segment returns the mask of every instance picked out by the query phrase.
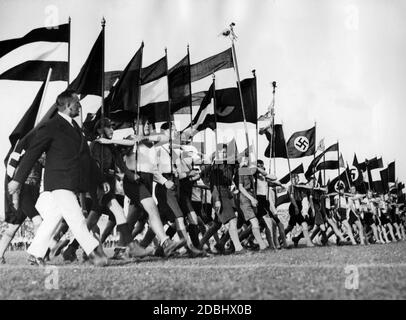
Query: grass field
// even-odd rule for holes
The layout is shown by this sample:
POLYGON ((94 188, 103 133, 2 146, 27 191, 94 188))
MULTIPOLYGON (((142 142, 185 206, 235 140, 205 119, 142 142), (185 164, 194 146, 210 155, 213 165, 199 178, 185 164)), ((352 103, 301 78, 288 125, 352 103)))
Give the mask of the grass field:
POLYGON ((113 261, 109 267, 99 268, 79 262, 66 264, 59 258, 52 262, 55 267, 44 268, 28 266, 26 260, 27 254, 21 251, 7 252, 7 265, 0 265, 0 299, 197 299, 406 299, 406 241, 381 245, 336 247, 336 246, 309 248, 301 247, 294 249, 277 251, 255 252, 237 256, 213 256, 206 258, 175 258, 164 260, 156 258, 125 262, 113 261))

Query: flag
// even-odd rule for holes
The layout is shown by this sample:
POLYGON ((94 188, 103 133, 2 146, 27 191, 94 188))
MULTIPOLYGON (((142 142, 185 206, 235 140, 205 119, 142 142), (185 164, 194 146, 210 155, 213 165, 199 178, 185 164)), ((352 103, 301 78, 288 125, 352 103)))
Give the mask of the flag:
POLYGON ((317 182, 319 187, 322 186, 323 186, 322 175, 320 171, 319 173, 317 182))
POLYGON ((323 151, 321 152, 325 151, 325 149, 324 138, 322 138, 319 143, 316 151, 323 151))
POLYGON ((64 24, 50 28, 38 28, 31 31, 23 37, 0 41, 0 79, 10 80, 33 81, 43 81, 47 76, 48 71, 51 67, 53 71, 51 76, 50 81, 68 81, 68 56, 69 30, 69 24, 64 24))
POLYGON ((340 152, 339 160, 326 160, 317 164, 316 169, 316 171, 327 170, 334 170, 339 168, 345 168, 345 166, 343 158, 341 153, 340 152))
POLYGON ((288 191, 284 190, 286 191, 281 192, 276 194, 276 202, 275 206, 277 207, 285 203, 289 203, 291 200, 288 191))
POLYGON ((310 164, 305 174, 306 179, 309 180, 312 175, 316 172, 316 167, 319 162, 323 159, 328 152, 335 152, 335 155, 337 152, 339 147, 338 142, 329 147, 323 152, 314 158, 310 164))
POLYGON ((396 182, 395 177, 396 179, 395 170, 395 161, 394 161, 388 164, 388 182, 392 182, 392 183, 396 182))
POLYGON ((171 112, 175 113, 185 108, 185 113, 190 114, 191 110, 191 87, 190 58, 188 54, 183 58, 174 66, 168 71, 168 75, 169 97, 171 101, 171 112))
POLYGON ((272 158, 287 158, 286 147, 283 130, 283 128, 281 124, 275 124, 274 127, 274 136, 275 134, 274 141, 272 137, 272 132, 270 132, 270 128, 265 131, 265 133, 266 137, 269 142, 269 143, 265 151, 264 156, 268 158, 270 157, 270 153, 271 143, 273 143, 272 154, 272 158))
POLYGON ((212 56, 190 66, 191 82, 195 82, 204 78, 211 75, 216 72, 223 69, 233 68, 234 66, 232 54, 232 49, 230 48, 218 54, 212 56))
POLYGON ((379 193, 383 193, 384 189, 381 178, 380 173, 378 169, 383 168, 383 163, 381 158, 374 157, 374 158, 365 161, 366 165, 367 174, 369 183, 372 190, 379 193))
POLYGON ((383 192, 387 193, 389 190, 389 183, 388 168, 383 169, 385 170, 380 170, 380 174, 382 186, 383 192))
POLYGON ((105 105, 107 105, 110 111, 120 110, 126 110, 134 112, 137 112, 140 78, 142 58, 143 48, 143 42, 141 46, 128 64, 122 73, 117 83, 111 90, 109 94, 105 100, 105 105))
POLYGON ((346 168, 341 174, 332 180, 328 183, 328 193, 337 192, 338 192, 340 187, 344 187, 344 191, 348 191, 350 186, 348 179, 349 174, 346 168))
POLYGON ((303 163, 291 171, 291 173, 288 173, 282 178, 278 180, 283 184, 288 184, 286 183, 290 182, 290 174, 297 174, 304 173, 303 163))
POLYGON ((75 80, 69 85, 69 89, 73 89, 76 93, 84 96, 89 94, 92 95, 102 96, 103 69, 104 71, 103 60, 103 54, 104 50, 103 46, 104 40, 104 28, 100 33, 96 41, 93 46, 87 59, 75 80))
POLYGON ((168 77, 167 57, 165 56, 141 70, 141 83, 140 92, 141 96, 140 101, 140 114, 146 116, 150 122, 157 122, 170 121, 170 108, 168 100, 168 77))
POLYGON ((5 215, 6 217, 15 210, 13 207, 10 194, 8 192, 8 184, 13 177, 20 160, 28 146, 28 141, 27 137, 34 127, 37 118, 41 100, 45 89, 46 81, 44 81, 36 95, 31 105, 10 135, 9 138, 11 145, 10 149, 5 159, 6 170, 4 195, 5 215))
MULTIPOLYGON (((231 88, 216 90, 213 82, 204 98, 198 111, 192 122, 194 131, 201 131, 207 128, 214 130, 216 127, 216 119, 218 123, 232 123, 243 122, 244 118, 242 112, 238 89, 236 88, 231 88), (214 93, 215 95, 215 103, 216 115, 214 115, 214 93)), ((256 123, 257 106, 256 93, 256 78, 248 78, 241 81, 241 85, 245 114, 247 122, 256 123)))
POLYGON ((291 136, 287 142, 287 151, 289 158, 299 158, 312 155, 315 153, 315 138, 316 128, 314 127, 307 130, 296 132, 291 136))
POLYGON ((366 191, 362 172, 356 156, 356 154, 354 154, 353 162, 351 168, 350 166, 348 170, 350 179, 351 179, 351 183, 355 186, 357 191, 363 193, 367 192, 366 191))

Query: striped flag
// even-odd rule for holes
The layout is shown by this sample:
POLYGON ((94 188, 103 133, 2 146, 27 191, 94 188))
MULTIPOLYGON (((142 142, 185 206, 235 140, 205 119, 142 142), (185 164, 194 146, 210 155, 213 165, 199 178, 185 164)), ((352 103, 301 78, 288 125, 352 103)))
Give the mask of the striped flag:
POLYGON ((50 81, 68 81, 68 55, 69 33, 69 24, 64 24, 50 28, 40 28, 32 30, 23 37, 0 41, 0 79, 10 80, 33 81, 43 81, 47 76, 48 71, 51 67, 53 71, 50 81))

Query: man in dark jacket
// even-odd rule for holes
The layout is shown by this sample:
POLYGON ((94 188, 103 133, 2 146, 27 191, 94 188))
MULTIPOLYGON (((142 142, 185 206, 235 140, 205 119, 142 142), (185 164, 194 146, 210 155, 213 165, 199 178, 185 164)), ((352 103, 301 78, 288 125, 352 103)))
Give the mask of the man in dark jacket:
POLYGON ((8 187, 10 194, 18 193, 33 166, 44 151, 46 155, 46 160, 44 175, 44 192, 49 191, 55 206, 54 214, 46 216, 30 246, 27 252, 36 258, 37 264, 44 265, 43 260, 54 232, 62 218, 66 221, 76 239, 94 264, 102 266, 107 264, 107 258, 100 252, 96 250, 99 244, 86 227, 86 223, 76 193, 89 191, 93 183, 103 186, 104 192, 108 193, 109 185, 103 182, 101 172, 92 158, 86 140, 74 118, 79 115, 80 105, 78 96, 74 91, 66 90, 59 95, 56 102, 58 109, 58 113, 39 127, 24 156, 13 178, 8 187))

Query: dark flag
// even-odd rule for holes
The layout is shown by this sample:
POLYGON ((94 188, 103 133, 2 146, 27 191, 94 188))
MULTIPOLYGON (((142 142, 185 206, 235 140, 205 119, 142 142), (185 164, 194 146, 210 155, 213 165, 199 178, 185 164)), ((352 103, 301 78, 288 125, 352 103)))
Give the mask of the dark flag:
POLYGON ((198 131, 202 131, 208 128, 215 130, 216 128, 216 124, 214 112, 214 103, 215 87, 213 82, 212 84, 207 92, 205 97, 203 99, 199 109, 197 113, 192 122, 194 130, 198 131))
POLYGON ((338 192, 340 188, 344 187, 344 191, 348 191, 350 186, 348 179, 349 174, 346 168, 341 174, 329 182, 328 187, 328 193, 337 192, 338 192))
POLYGON ((69 24, 65 24, 50 28, 38 28, 27 33, 24 37, 0 41, 0 79, 28 81, 43 81, 47 76, 48 71, 51 67, 53 71, 51 76, 50 81, 68 81, 68 56, 69 30, 69 24))
POLYGON ((131 111, 137 113, 138 100, 140 87, 140 80, 142 57, 144 43, 143 42, 141 46, 124 70, 121 75, 118 82, 111 90, 108 96, 106 97, 105 104, 109 106, 110 112, 118 109, 131 111))
POLYGON ((44 92, 46 82, 44 81, 36 95, 31 105, 10 135, 9 136, 9 140, 11 144, 11 147, 5 160, 6 163, 10 155, 13 151, 15 147, 17 142, 26 136, 28 132, 30 132, 34 127, 35 123, 38 113, 40 105, 41 100, 44 92))
POLYGON ((285 203, 289 203, 291 200, 288 192, 286 190, 285 192, 278 194, 276 194, 276 202, 275 206, 277 207, 285 203))
POLYGON ((78 94, 83 96, 88 95, 93 95, 102 96, 102 91, 103 63, 103 58, 104 28, 100 33, 90 52, 89 56, 84 64, 75 80, 69 85, 69 89, 73 90, 78 94))
POLYGON ((354 154, 353 162, 351 167, 349 169, 349 176, 353 185, 355 186, 357 191, 363 193, 367 192, 366 191, 365 182, 364 184, 363 174, 357 159, 356 154, 354 154))
POLYGON ((318 181, 317 179, 318 186, 323 186, 322 176, 321 172, 319 172, 318 181))
POLYGON ((15 210, 12 204, 11 197, 8 191, 8 184, 11 180, 22 156, 24 151, 27 147, 28 135, 33 130, 38 113, 46 82, 44 81, 34 99, 31 105, 10 135, 9 138, 11 145, 10 149, 5 159, 6 170, 4 195, 5 215, 6 219, 15 210))
POLYGON ((385 170, 380 170, 381 182, 382 187, 383 191, 383 192, 387 193, 389 190, 388 170, 388 168, 383 169, 385 170))
POLYGON ((299 158, 313 155, 315 152, 315 138, 316 128, 314 127, 307 130, 296 132, 291 136, 287 142, 287 146, 288 154, 289 158, 299 158))
POLYGON ((396 182, 395 177, 396 179, 395 170, 395 161, 394 161, 388 164, 388 182, 396 183, 394 182, 396 182))
POLYGON ((307 180, 310 180, 311 176, 316 172, 316 167, 323 157, 327 152, 337 152, 338 150, 338 143, 335 143, 329 147, 323 152, 314 158, 311 162, 306 172, 305 171, 305 176, 307 180))
MULTIPOLYGON (((304 169, 303 164, 300 164, 300 165, 291 171, 291 174, 299 174, 304 173, 304 169)), ((290 177, 290 173, 288 173, 282 178, 278 180, 283 184, 287 184, 286 183, 290 182, 290 177)))
POLYGON ((190 66, 191 82, 197 81, 206 77, 220 70, 234 67, 233 59, 232 54, 232 49, 230 48, 218 54, 212 56, 190 66))
POLYGON ((190 59, 188 54, 182 59, 174 66, 168 71, 169 98, 171 99, 171 112, 175 113, 185 107, 189 107, 189 112, 190 114, 191 92, 191 86, 190 59))
MULTIPOLYGON (((209 128, 213 130, 216 128, 216 119, 218 123, 232 123, 243 122, 243 118, 239 96, 238 88, 230 88, 215 90, 215 99, 216 117, 214 114, 214 84, 212 84, 204 97, 197 113, 192 122, 194 130, 201 131, 209 128)), ((256 78, 248 78, 241 81, 241 85, 246 117, 247 122, 256 123, 257 114, 256 87, 256 78)))
POLYGON ((319 163, 316 167, 316 171, 327 170, 335 170, 339 168, 345 168, 344 159, 343 161, 342 154, 340 154, 339 160, 327 160, 319 163))
POLYGON ((380 181, 380 176, 378 172, 376 172, 376 168, 377 169, 383 168, 383 163, 381 158, 374 157, 374 158, 365 161, 369 184, 371 189, 376 192, 382 193, 383 191, 383 187, 381 179, 380 181))
POLYGON ((270 157, 270 153, 271 143, 274 143, 272 150, 272 158, 287 158, 286 147, 283 130, 283 128, 281 124, 275 124, 274 128, 275 134, 275 138, 273 142, 272 133, 270 132, 270 128, 268 128, 265 132, 266 137, 269 142, 269 143, 265 151, 264 156, 268 158, 270 157))

